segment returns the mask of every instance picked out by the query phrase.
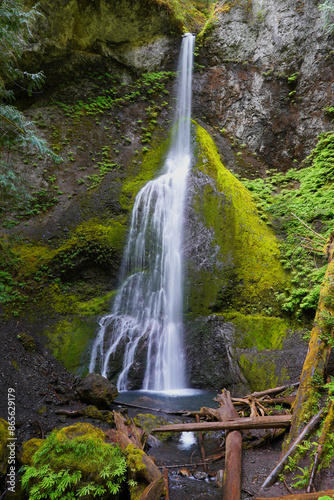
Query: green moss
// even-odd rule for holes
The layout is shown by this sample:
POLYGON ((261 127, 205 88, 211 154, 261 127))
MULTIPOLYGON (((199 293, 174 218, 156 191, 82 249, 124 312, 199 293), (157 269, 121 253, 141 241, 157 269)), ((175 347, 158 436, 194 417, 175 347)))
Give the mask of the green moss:
POLYGON ((73 232, 71 236, 56 249, 47 246, 30 244, 22 244, 12 247, 18 259, 19 276, 21 280, 30 278, 38 282, 44 282, 52 277, 52 274, 57 270, 74 268, 78 259, 82 264, 82 260, 90 260, 100 265, 111 262, 116 259, 119 260, 121 256, 125 240, 126 230, 126 218, 116 220, 111 220, 104 222, 93 219, 78 226, 73 232))
POLYGON ((0 418, 0 477, 4 476, 6 473, 8 465, 8 452, 9 450, 7 446, 8 443, 7 438, 9 437, 8 428, 8 424, 4 419, 0 418))
MULTIPOLYGON (((136 425, 143 428, 147 433, 151 433, 153 428, 157 427, 171 423, 171 422, 166 420, 162 417, 158 417, 154 415, 148 413, 144 414, 139 413, 134 419, 136 425)), ((170 440, 173 436, 173 432, 166 432, 164 433, 156 433, 156 437, 162 441, 170 440)), ((176 421, 172 422, 176 424, 176 421)))
POLYGON ((165 158, 170 141, 168 139, 163 142, 155 141, 147 153, 143 154, 143 160, 140 166, 140 171, 124 182, 120 198, 120 202, 123 209, 127 210, 131 210, 136 196, 142 187, 149 181, 154 178, 159 170, 162 166, 165 158))
POLYGON ((93 319, 85 319, 77 317, 73 319, 65 319, 61 320, 52 327, 47 330, 45 334, 48 340, 48 346, 54 356, 71 372, 79 376, 84 376, 87 372, 89 360, 89 346, 96 332, 96 321, 93 319))
POLYGON ((31 463, 32 459, 33 456, 40 447, 45 443, 45 439, 41 439, 33 438, 28 441, 23 443, 23 450, 20 459, 23 465, 28 465, 31 463))
POLYGON ((246 316, 237 312, 224 313, 224 317, 227 321, 231 321, 237 328, 234 340, 236 347, 241 348, 250 348, 255 347, 260 351, 267 349, 281 349, 283 341, 286 336, 288 327, 289 327, 285 320, 274 317, 268 317, 256 315, 252 316, 246 316))
POLYGON ((43 493, 43 496, 49 498, 49 492, 58 491, 56 498, 67 498, 67 493, 71 491, 76 493, 75 497, 81 497, 80 491, 83 487, 88 488, 87 493, 91 493, 95 497, 104 498, 106 493, 116 492, 120 491, 120 485, 126 478, 126 470, 127 466, 125 458, 119 447, 105 443, 105 435, 103 431, 87 423, 78 423, 72 426, 53 431, 33 455, 30 466, 26 466, 22 481, 23 486, 29 490, 32 498, 39 498, 32 494, 43 493), (112 485, 117 486, 115 490, 112 485))
POLYGON ((260 354, 251 352, 246 354, 241 355, 238 360, 239 365, 250 386, 251 391, 259 391, 285 384, 289 381, 288 370, 284 367, 278 371, 273 355, 268 358, 268 354, 260 354))
POLYGON ((30 335, 23 332, 24 333, 19 334, 17 337, 19 341, 22 345, 26 351, 31 352, 35 351, 36 347, 36 346, 34 338, 30 335))
POLYGON ((212 245, 219 248, 216 272, 194 269, 189 270, 191 285, 198 283, 200 287, 190 286, 189 309, 196 314, 207 314, 229 308, 240 310, 244 314, 259 312, 265 307, 277 314, 278 308, 275 298, 275 292, 283 288, 287 277, 279 261, 280 254, 277 239, 271 230, 261 220, 249 192, 222 164, 217 149, 210 135, 201 127, 196 124, 197 162, 195 168, 215 180, 216 188, 209 182, 195 195, 194 208, 203 224, 214 233, 212 245))

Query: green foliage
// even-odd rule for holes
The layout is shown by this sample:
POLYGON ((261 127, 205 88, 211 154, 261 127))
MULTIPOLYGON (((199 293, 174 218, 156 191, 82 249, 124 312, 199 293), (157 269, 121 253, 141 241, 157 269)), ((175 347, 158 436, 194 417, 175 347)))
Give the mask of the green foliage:
POLYGON ((285 269, 291 273, 291 280, 292 286, 286 287, 286 292, 276 295, 284 310, 299 317, 305 312, 313 313, 317 306, 320 292, 320 286, 324 277, 327 263, 323 253, 323 247, 328 236, 333 228, 334 214, 334 132, 329 132, 320 135, 316 147, 302 165, 304 168, 290 170, 286 173, 272 173, 265 179, 243 180, 244 184, 252 193, 263 219, 270 222, 270 217, 274 218, 275 224, 282 234, 281 255, 281 261, 285 269))
MULTIPOLYGON (((54 101, 54 104, 60 107, 65 112, 65 116, 70 116, 76 120, 80 120, 82 116, 95 116, 103 114, 107 111, 116 106, 121 107, 137 99, 145 100, 161 92, 166 93, 165 84, 168 80, 174 77, 175 73, 170 71, 168 72, 163 71, 156 73, 144 73, 132 84, 125 86, 117 75, 110 75, 107 73, 103 76, 93 73, 87 75, 93 80, 98 78, 100 86, 103 83, 109 87, 105 89, 96 97, 92 97, 88 95, 86 99, 82 99, 70 104, 54 101)), ((116 126, 120 126, 116 117, 116 126)))
POLYGON ((332 0, 325 0, 324 3, 323 3, 319 5, 319 9, 321 12, 321 16, 324 23, 324 29, 326 33, 332 33, 334 30, 334 1, 332 0))
POLYGON ((295 476, 294 480, 298 479, 292 485, 293 487, 298 488, 302 488, 307 486, 308 485, 309 477, 310 472, 308 467, 301 468, 299 466, 298 468, 301 472, 301 474, 295 476))
POLYGON ((125 456, 119 447, 107 444, 103 441, 103 432, 89 424, 79 424, 57 431, 53 431, 43 445, 39 447, 33 456, 31 465, 25 466, 22 478, 22 487, 29 492, 29 500, 50 499, 64 499, 81 498, 87 496, 102 499, 120 493, 122 484, 126 481, 127 464, 125 456))

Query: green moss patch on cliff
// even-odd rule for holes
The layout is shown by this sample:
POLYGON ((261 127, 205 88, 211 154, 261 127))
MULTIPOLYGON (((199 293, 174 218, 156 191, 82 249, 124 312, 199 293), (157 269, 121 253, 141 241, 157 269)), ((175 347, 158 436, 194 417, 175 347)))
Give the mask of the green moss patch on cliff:
POLYGON ((234 342, 235 346, 239 348, 249 348, 256 347, 259 351, 263 351, 265 349, 281 349, 282 347, 283 339, 286 337, 289 326, 286 321, 280 318, 256 315, 252 316, 246 316, 236 311, 224 313, 224 317, 227 321, 231 321, 236 327, 234 342))
POLYGON ((52 353, 69 371, 78 376, 85 376, 88 371, 88 367, 90 356, 90 351, 88 348, 95 336, 97 327, 97 322, 91 319, 90 318, 78 318, 70 319, 70 318, 61 320, 52 327, 46 330, 45 335, 48 340, 47 345, 52 353))
POLYGON ((262 353, 263 354, 251 351, 247 353, 241 354, 238 360, 241 369, 249 384, 252 391, 256 390, 257 391, 265 390, 271 387, 275 387, 286 384, 289 380, 288 371, 286 367, 277 368, 274 354, 262 353))
POLYGON ((284 239, 281 246, 281 259, 283 267, 291 273, 291 283, 278 297, 283 310, 302 318, 305 311, 312 318, 317 305, 320 293, 320 285, 323 280, 327 264, 323 251, 326 240, 333 228, 334 212, 334 187, 333 183, 334 175, 334 132, 328 132, 319 135, 317 145, 300 166, 305 168, 296 168, 299 164, 285 173, 268 173, 267 179, 243 180, 243 182, 251 192, 259 210, 266 217, 274 218, 275 224, 284 234, 284 239))
POLYGON ((261 221, 251 195, 243 185, 223 166, 212 138, 202 127, 196 124, 196 156, 198 160, 194 169, 208 177, 208 181, 199 192, 195 193, 194 202, 195 210, 200 220, 209 231, 213 231, 212 248, 216 247, 216 270, 214 274, 204 269, 199 271, 195 268, 189 270, 190 282, 198 283, 201 288, 201 295, 195 288, 190 286, 188 308, 196 314, 205 314, 222 311, 230 308, 239 310, 244 314, 255 313, 267 309, 267 314, 278 313, 278 308, 275 298, 275 292, 284 288, 287 277, 279 261, 280 252, 277 239, 271 230, 261 221), (215 180, 214 185, 210 179, 215 180))
POLYGON ((9 436, 8 427, 9 424, 4 419, 0 418, 0 478, 4 476, 6 473, 8 465, 8 460, 9 450, 8 446, 7 446, 9 442, 8 440, 9 436))
POLYGON ((167 153, 167 150, 170 142, 169 138, 164 141, 159 140, 155 140, 148 151, 144 151, 141 165, 134 170, 134 175, 130 177, 123 183, 120 199, 121 206, 125 210, 131 210, 136 196, 142 187, 156 176, 162 166, 167 153))

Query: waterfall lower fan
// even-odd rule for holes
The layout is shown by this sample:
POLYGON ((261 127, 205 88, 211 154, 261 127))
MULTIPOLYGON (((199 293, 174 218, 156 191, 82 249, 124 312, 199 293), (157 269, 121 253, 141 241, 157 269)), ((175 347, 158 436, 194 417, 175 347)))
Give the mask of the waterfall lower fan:
POLYGON ((178 92, 175 131, 172 138, 172 143, 161 176, 147 183, 137 195, 133 209, 129 237, 123 258, 122 273, 123 284, 116 297, 112 312, 100 320, 100 328, 94 343, 89 368, 91 372, 100 370, 102 375, 107 377, 112 356, 121 346, 124 350, 123 365, 117 384, 119 390, 127 390, 129 371, 139 350, 146 349, 146 368, 142 385, 143 389, 156 391, 181 389, 186 387, 182 339, 183 335, 182 312, 183 299, 182 252, 183 215, 187 176, 191 160, 190 133, 192 71, 193 60, 194 35, 188 34, 183 37, 178 70, 178 92))

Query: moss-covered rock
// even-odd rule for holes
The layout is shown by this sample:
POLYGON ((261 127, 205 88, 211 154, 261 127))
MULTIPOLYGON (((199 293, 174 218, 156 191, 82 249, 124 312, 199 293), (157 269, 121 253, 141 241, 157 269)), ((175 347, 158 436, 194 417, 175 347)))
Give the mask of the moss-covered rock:
MULTIPOLYGON (((139 412, 134 419, 136 425, 143 428, 147 433, 151 433, 152 429, 156 427, 172 423, 176 423, 179 421, 168 421, 162 417, 159 417, 155 415, 148 413, 143 414, 139 412)), ((166 432, 164 433, 158 433, 154 436, 162 441, 167 441, 173 437, 173 432, 166 432)))
POLYGON ((289 377, 297 377, 302 366, 305 346, 298 332, 291 334, 291 325, 280 317, 281 312, 275 295, 285 289, 289 278, 279 262, 279 242, 272 230, 261 220, 249 191, 223 166, 212 138, 202 127, 195 123, 193 128, 196 142, 195 164, 190 175, 186 213, 185 260, 186 282, 186 297, 185 308, 187 312, 185 345, 187 354, 189 379, 192 385, 203 388, 220 389, 227 386, 235 393, 243 393, 252 388, 264 388, 287 382, 289 377), (294 366, 287 369, 286 361, 289 356, 295 360, 294 366), (292 354, 299 349, 302 356, 292 354))
POLYGON ((7 438, 9 437, 8 428, 8 424, 4 419, 0 418, 0 478, 4 476, 6 473, 8 466, 8 459, 9 453, 7 445, 8 443, 7 438))
POLYGON ((44 439, 33 438, 23 443, 23 450, 20 459, 23 465, 27 465, 31 464, 32 460, 33 457, 37 450, 45 443, 44 439))
MULTIPOLYGON (((109 63, 110 68, 116 64, 140 71, 152 71, 159 68, 171 49, 171 33, 180 32, 181 24, 163 2, 127 0, 121 0, 115 3, 104 0, 95 1, 91 0, 80 0, 58 1, 43 0, 39 8, 45 16, 36 22, 34 28, 38 34, 39 43, 31 46, 29 51, 25 53, 24 61, 27 65, 45 69, 47 74, 52 68, 58 75, 72 70, 79 74, 95 58, 109 63)), ((34 5, 33 0, 24 0, 29 6, 34 5)))
POLYGON ((122 488, 125 484, 127 465, 125 457, 119 447, 105 443, 106 436, 102 430, 87 423, 79 423, 55 431, 37 448, 30 461, 30 465, 26 467, 22 480, 23 486, 31 492, 33 487, 35 491, 46 495, 59 490, 59 498, 71 491, 80 492, 85 487, 87 500, 96 497, 107 498, 107 494, 117 493, 121 494, 122 488))
POLYGON ((288 278, 280 263, 278 241, 271 229, 260 219, 250 193, 222 164, 214 142, 208 133, 200 125, 195 125, 197 162, 192 172, 186 222, 187 230, 186 239, 191 242, 187 248, 187 260, 186 269, 188 289, 187 310, 195 315, 212 313, 232 308, 245 313, 261 312, 267 308, 270 313, 279 311, 274 293, 283 288, 288 278))

